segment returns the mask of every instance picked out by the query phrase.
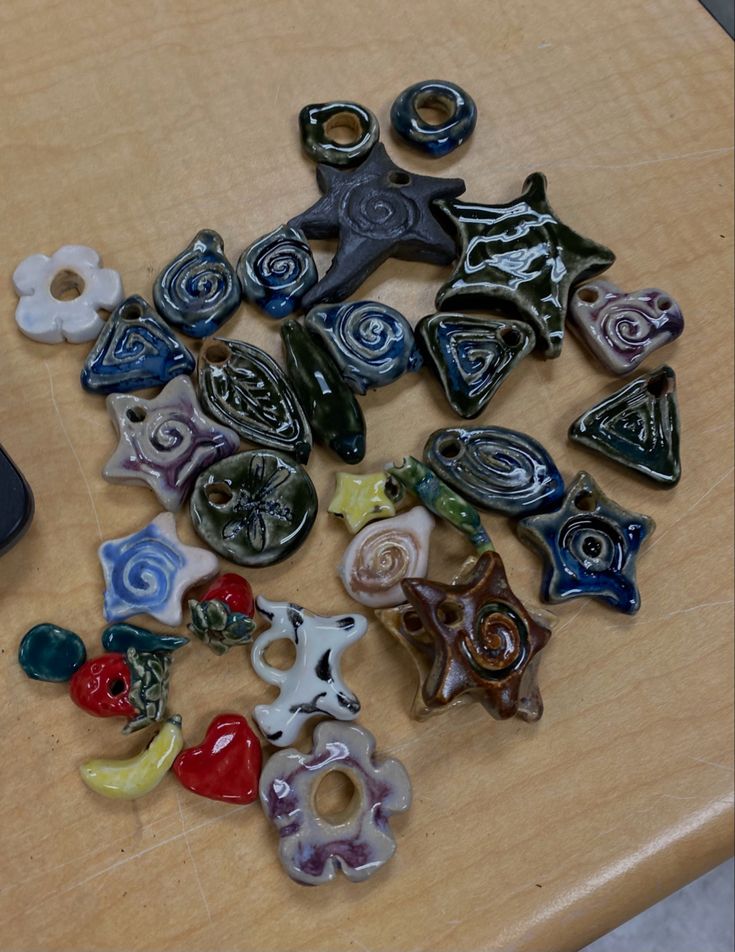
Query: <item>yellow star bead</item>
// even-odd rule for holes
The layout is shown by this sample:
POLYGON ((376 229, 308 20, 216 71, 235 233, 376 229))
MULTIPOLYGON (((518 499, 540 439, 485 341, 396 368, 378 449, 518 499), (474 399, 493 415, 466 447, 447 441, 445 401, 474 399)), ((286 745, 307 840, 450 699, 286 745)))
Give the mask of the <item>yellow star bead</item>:
POLYGON ((400 501, 403 494, 400 488, 385 472, 357 475, 341 472, 336 473, 336 492, 328 508, 329 512, 343 518, 350 532, 357 533, 364 525, 375 520, 391 517, 396 514, 395 503, 400 501), (385 486, 390 479, 390 487, 385 486))

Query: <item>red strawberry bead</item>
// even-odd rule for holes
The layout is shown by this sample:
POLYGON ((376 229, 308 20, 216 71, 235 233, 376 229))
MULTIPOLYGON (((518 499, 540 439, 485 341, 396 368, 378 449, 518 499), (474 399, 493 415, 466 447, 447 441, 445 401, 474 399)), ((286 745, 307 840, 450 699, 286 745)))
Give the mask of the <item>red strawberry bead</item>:
POLYGON ((122 716, 128 718, 135 718, 138 714, 128 697, 131 685, 131 676, 125 655, 118 653, 107 653, 87 661, 75 672, 70 681, 70 694, 73 701, 82 709, 95 716, 104 717, 122 716))
POLYGON ((251 587, 245 578, 235 573, 227 573, 218 577, 204 595, 199 599, 199 603, 211 600, 217 600, 226 604, 231 611, 244 614, 252 618, 254 614, 254 599, 251 587))

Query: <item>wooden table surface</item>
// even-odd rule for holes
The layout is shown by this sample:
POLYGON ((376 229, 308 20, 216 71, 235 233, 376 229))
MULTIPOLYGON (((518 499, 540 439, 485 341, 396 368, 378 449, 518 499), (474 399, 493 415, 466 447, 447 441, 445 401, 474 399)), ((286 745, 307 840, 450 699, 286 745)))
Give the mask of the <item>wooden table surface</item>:
MULTIPOLYGON (((29 535, 0 562, 3 798, 0 808, 0 948, 16 950, 568 950, 582 945, 724 859, 732 849, 732 251, 732 42, 695 0, 409 2, 129 3, 89 0, 68 4, 5 0, 0 10, 2 148, 0 152, 1 441, 34 486, 37 510, 29 535), (567 478, 586 467, 620 504, 654 515, 658 528, 638 564, 643 610, 630 619, 587 599, 563 605, 539 673, 547 711, 539 725, 494 721, 476 704, 419 724, 408 716, 416 678, 410 658, 373 619, 366 638, 346 655, 345 675, 364 703, 360 721, 376 735, 380 751, 402 758, 414 782, 414 807, 393 823, 399 843, 394 862, 361 887, 341 881, 312 891, 291 883, 276 861, 276 837, 257 805, 235 808, 191 796, 170 776, 152 795, 133 803, 103 801, 83 786, 76 767, 91 755, 126 756, 143 740, 121 736, 118 723, 88 718, 70 703, 64 687, 27 681, 16 663, 17 640, 34 623, 48 619, 78 631, 93 651, 103 625, 98 543, 139 529, 160 510, 149 490, 108 485, 99 473, 115 442, 103 399, 82 392, 77 377, 87 346, 35 344, 16 331, 10 275, 22 257, 72 242, 90 244, 123 276, 126 292, 149 295, 154 275, 203 226, 220 230, 233 261, 250 241, 306 207, 317 197, 313 165, 300 154, 296 116, 303 103, 352 98, 376 110, 392 156, 410 169, 466 178, 468 200, 510 200, 535 168, 548 174, 550 200, 563 220, 618 252, 609 278, 628 288, 660 285, 680 301, 688 323, 684 337, 660 355, 677 369, 683 433, 683 479, 675 490, 659 490, 565 439, 570 420, 618 384, 593 366, 571 337, 558 361, 527 360, 496 396, 482 420, 529 431, 547 445, 567 478), (393 141, 387 115, 392 98, 411 81, 436 76, 457 81, 475 96, 481 116, 472 143, 443 161, 424 160, 393 141)), ((256 591, 330 614, 354 609, 334 573, 348 534, 326 511, 339 461, 318 449, 309 464, 322 509, 307 545, 279 567, 248 572, 256 591)), ((269 693, 237 650, 220 659, 195 642, 175 662, 171 707, 182 713, 188 742, 197 742, 210 718, 224 708, 248 712, 269 693)), ((428 433, 453 419, 434 382, 424 373, 364 398, 369 444, 363 472, 408 452, 419 454, 428 433)), ((359 291, 401 309, 412 321, 429 312, 446 268, 389 261, 359 291)), ((537 603, 541 565, 501 517, 485 516, 520 597, 537 603)), ((278 325, 244 306, 226 330, 280 354, 278 325)), ((429 575, 446 579, 468 551, 459 537, 442 527, 435 536, 429 575)), ((176 517, 184 541, 196 541, 185 510, 176 517)))

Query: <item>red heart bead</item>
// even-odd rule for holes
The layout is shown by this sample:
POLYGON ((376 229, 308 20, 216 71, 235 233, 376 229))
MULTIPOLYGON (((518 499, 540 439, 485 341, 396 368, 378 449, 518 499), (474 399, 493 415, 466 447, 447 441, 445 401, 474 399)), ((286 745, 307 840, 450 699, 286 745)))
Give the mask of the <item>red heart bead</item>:
POLYGON ((201 796, 231 803, 248 804, 257 798, 262 756, 260 743, 244 717, 226 712, 215 717, 208 727, 204 739, 200 745, 184 749, 175 760, 172 769, 184 787, 201 796))

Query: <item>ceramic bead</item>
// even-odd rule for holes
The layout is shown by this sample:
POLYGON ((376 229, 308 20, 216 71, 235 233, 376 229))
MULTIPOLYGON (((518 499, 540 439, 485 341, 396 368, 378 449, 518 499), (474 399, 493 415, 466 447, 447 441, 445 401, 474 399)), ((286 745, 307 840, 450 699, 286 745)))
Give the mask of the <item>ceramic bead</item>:
POLYGON ((189 377, 176 377, 167 384, 157 397, 150 400, 123 394, 112 394, 107 397, 107 409, 118 437, 118 447, 103 468, 102 475, 108 482, 148 486, 167 510, 176 511, 182 506, 200 471, 215 462, 236 452, 240 446, 240 438, 234 431, 210 419, 202 411, 189 377))
POLYGON ((440 712, 459 702, 474 699, 479 701, 494 718, 503 719, 517 716, 526 721, 537 721, 543 714, 542 698, 536 682, 537 657, 551 636, 550 628, 525 608, 509 587, 502 559, 495 551, 481 556, 466 577, 447 584, 417 578, 404 580, 403 588, 408 604, 378 612, 381 622, 409 649, 417 664, 422 681, 414 705, 414 715, 421 717, 440 712))
POLYGON ((256 674, 267 683, 279 688, 279 695, 272 703, 255 706, 253 713, 254 720, 265 738, 275 746, 284 747, 294 742, 306 723, 315 717, 325 716, 344 721, 356 718, 360 710, 360 702, 343 681, 340 671, 342 653, 363 636, 367 628, 367 620, 361 615, 320 616, 292 603, 270 601, 260 596, 256 600, 258 611, 270 622, 270 627, 256 638, 251 651, 251 661, 256 674), (266 662, 264 655, 269 644, 280 640, 290 641, 295 645, 296 656, 293 665, 285 670, 273 667, 266 662))
POLYGON ((626 613, 634 613, 640 608, 640 597, 636 583, 635 568, 636 558, 642 544, 654 531, 655 523, 650 517, 629 511, 610 500, 588 473, 579 472, 568 490, 561 507, 552 512, 528 517, 518 523, 518 535, 521 540, 538 551, 544 560, 542 596, 547 601, 560 602, 583 596, 595 597, 626 613))
POLYGON ((86 358, 81 374, 81 382, 84 389, 94 393, 109 394, 115 392, 125 392, 161 386, 178 375, 192 373, 195 365, 193 356, 179 341, 143 298, 135 295, 125 299, 111 315, 86 358))
POLYGON ((138 652, 173 652, 189 643, 189 639, 185 636, 163 635, 151 632, 147 629, 127 623, 118 623, 107 626, 104 631, 100 640, 105 651, 126 654, 128 649, 132 647, 138 652))
POLYGON ((662 290, 653 287, 626 293, 610 282, 598 280, 578 287, 570 299, 569 316, 571 325, 581 340, 605 368, 619 375, 630 373, 654 351, 680 336, 684 328, 683 315, 677 302, 662 290))
POLYGON ((391 122, 396 133, 408 144, 433 157, 441 157, 450 153, 471 136, 477 122, 477 110, 474 100, 460 87, 450 82, 436 80, 415 83, 404 90, 394 101, 391 108, 391 122), (425 121, 418 111, 423 108, 433 108, 443 115, 443 120, 436 124, 425 121))
POLYGON ((296 321, 290 320, 281 327, 281 333, 287 370, 299 400, 305 411, 315 437, 328 446, 345 462, 355 464, 363 459, 365 451, 365 421, 356 399, 331 360, 317 345, 311 336, 296 321))
POLYGON ((336 101, 332 102, 308 105, 302 108, 299 114, 299 125, 303 150, 308 156, 316 161, 339 167, 343 167, 355 165, 365 158, 379 139, 380 133, 378 122, 374 114, 365 107, 353 102, 336 101), (343 128, 354 133, 353 140, 345 143, 338 142, 332 135, 337 128, 343 128))
POLYGON ((260 743, 244 717, 237 714, 219 714, 211 721, 201 744, 182 750, 174 762, 172 769, 183 786, 194 793, 209 799, 235 804, 248 804, 257 799, 262 757, 260 743))
POLYGON ((265 566, 280 562, 299 548, 311 530, 316 516, 318 503, 315 489, 306 471, 301 465, 274 451, 256 450, 238 454, 211 466, 200 475, 193 491, 190 506, 192 522, 197 533, 216 552, 237 564, 249 566, 265 566))
POLYGON ((681 469, 679 445, 680 430, 675 373, 669 366, 662 366, 630 382, 582 414, 569 428, 569 438, 601 453, 613 460, 636 471, 665 486, 674 486, 680 481, 681 469))
POLYGON ((317 182, 324 196, 310 208, 290 221, 289 225, 299 228, 310 238, 339 238, 339 246, 328 272, 303 298, 302 304, 306 311, 318 303, 339 301, 349 297, 375 269, 389 257, 448 265, 455 257, 455 243, 434 218, 432 203, 436 200, 454 198, 464 191, 464 182, 459 179, 440 179, 407 172, 392 163, 381 143, 377 143, 364 161, 354 169, 339 170, 321 163, 317 170, 317 182))
POLYGON ((404 494, 403 487, 394 479, 383 472, 367 474, 336 473, 336 490, 328 509, 329 512, 343 519, 349 531, 354 534, 367 524, 375 520, 393 517, 396 513, 396 506, 402 501, 404 494))
POLYGON ((376 872, 392 857, 396 847, 388 822, 390 815, 408 810, 411 800, 410 780, 402 764, 394 759, 377 760, 374 753, 375 741, 371 734, 359 726, 327 721, 317 726, 314 732, 312 749, 309 754, 293 749, 277 752, 267 761, 260 780, 260 798, 265 814, 275 825, 280 834, 279 856, 286 873, 297 882, 307 885, 318 885, 333 880, 338 869, 352 882, 363 881, 376 872), (335 770, 346 773, 357 789, 357 805, 348 817, 331 822, 319 815, 315 808, 315 792, 317 785, 326 774, 335 770))
POLYGON ((226 653, 232 646, 250 644, 255 624, 253 620, 254 612, 254 601, 251 586, 242 576, 232 573, 226 573, 216 579, 201 598, 188 601, 192 619, 189 628, 214 652, 219 655, 226 653))
POLYGON ((30 526, 35 508, 33 495, 29 485, 18 468, 0 446, 0 497, 4 503, 0 507, 0 555, 7 551, 19 541, 30 526))
POLYGON ((392 476, 410 493, 418 498, 428 510, 448 522, 467 537, 479 553, 493 549, 492 543, 480 520, 480 516, 470 503, 444 483, 427 467, 413 456, 407 456, 398 464, 386 466, 386 472, 392 476))
POLYGON ((436 305, 439 310, 464 310, 469 309, 511 311, 532 326, 536 334, 537 344, 545 357, 558 357, 562 347, 565 317, 570 289, 582 279, 595 276, 610 266, 615 259, 613 252, 573 231, 560 221, 549 205, 546 196, 546 178, 536 171, 526 179, 522 195, 508 203, 492 206, 451 201, 437 203, 436 208, 456 230, 461 246, 461 253, 453 274, 437 294, 436 305))
POLYGON ((203 338, 216 332, 235 311, 239 305, 241 294, 240 284, 234 268, 224 255, 224 244, 220 234, 211 230, 200 230, 184 250, 165 267, 153 286, 153 299, 157 310, 168 323, 192 338, 203 338))
POLYGON ((300 308, 303 297, 318 281, 318 273, 311 249, 303 232, 297 227, 282 225, 253 242, 242 254, 238 263, 238 273, 244 299, 258 307, 269 316, 276 319, 284 318, 300 308))
POLYGON ((136 614, 147 613, 162 623, 174 627, 180 625, 183 617, 181 601, 187 589, 213 576, 217 570, 218 560, 210 551, 182 544, 177 536, 174 518, 171 513, 162 513, 142 529, 128 536, 104 542, 98 550, 105 580, 104 615, 109 622, 123 621, 136 614))
POLYGON ((18 657, 20 666, 29 678, 49 682, 67 682, 86 660, 86 647, 77 634, 67 629, 48 623, 42 623, 31 628, 23 637, 20 643, 18 657))
POLYGON ((353 599, 363 605, 374 608, 395 605, 403 600, 401 582, 405 577, 425 575, 428 564, 430 538, 436 522, 425 508, 418 506, 408 512, 365 527, 355 537, 347 548, 338 571, 347 592, 353 599))
POLYGON ((198 385, 203 406, 210 415, 234 430, 246 441, 288 453, 305 464, 310 456, 312 441, 311 431, 304 412, 290 383, 272 357, 260 348, 242 341, 217 338, 203 346, 199 356, 198 371, 198 385))
POLYGON ((94 340, 105 326, 98 312, 114 310, 123 298, 121 277, 115 270, 102 268, 100 257, 92 248, 76 245, 64 245, 50 257, 42 254, 31 255, 18 265, 13 275, 13 284, 20 298, 16 310, 16 321, 22 333, 34 340, 46 343, 58 343, 64 340, 76 343, 94 340))
POLYGON ((479 508, 498 511, 514 518, 555 507, 565 492, 563 478, 550 455, 538 441, 523 433, 497 426, 473 427, 462 426, 436 430, 429 438, 424 448, 424 460, 438 476, 479 508))
POLYGON ((414 341, 413 329, 403 315, 389 307, 374 301, 359 301, 336 305, 315 307, 307 315, 303 324, 317 338, 333 360, 344 380, 357 394, 365 394, 367 390, 384 386, 393 382, 407 372, 418 370, 423 362, 414 341))
POLYGON ((522 359, 531 352, 535 344, 535 336, 532 330, 521 322, 497 318, 480 318, 459 314, 434 314, 423 318, 416 327, 416 335, 427 363, 433 370, 441 383, 448 401, 457 414, 468 419, 476 418, 490 401, 506 378, 522 359))

